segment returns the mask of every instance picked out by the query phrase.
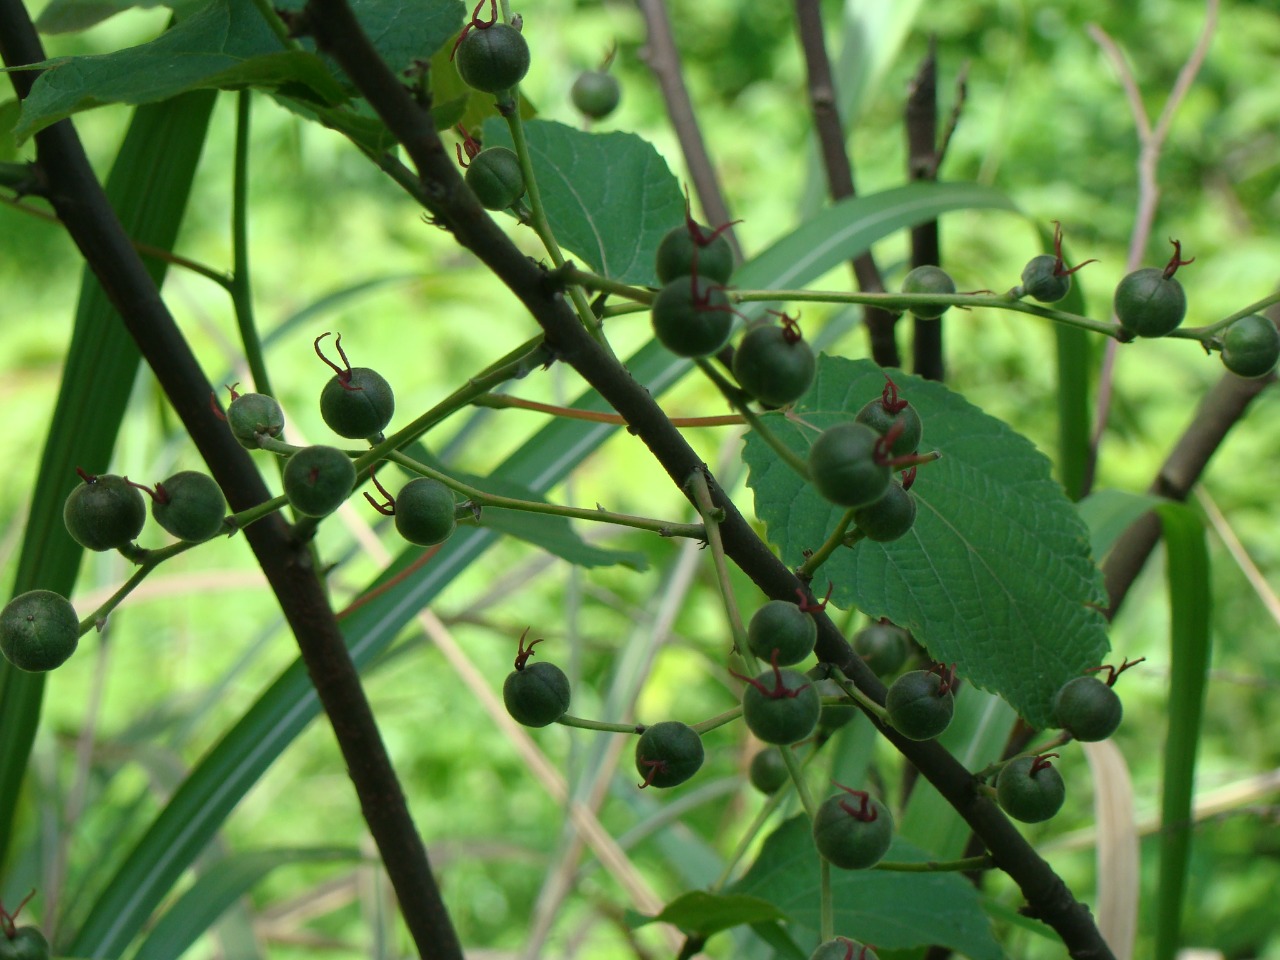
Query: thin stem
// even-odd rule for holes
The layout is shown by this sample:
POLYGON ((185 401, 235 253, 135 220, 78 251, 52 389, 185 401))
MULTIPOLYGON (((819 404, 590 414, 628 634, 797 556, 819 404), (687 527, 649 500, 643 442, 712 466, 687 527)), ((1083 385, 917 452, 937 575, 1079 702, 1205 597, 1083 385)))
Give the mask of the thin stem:
POLYGON ((565 714, 555 721, 561 725, 603 732, 610 732, 628 734, 637 734, 641 730, 641 725, 604 722, 581 718, 565 714))
POLYGON ((256 391, 274 397, 254 316, 248 240, 248 161, 251 120, 251 91, 246 89, 237 94, 237 112, 233 169, 232 235, 233 257, 232 281, 229 290, 231 294, 241 341, 256 391))
POLYGON ((730 882, 737 866, 746 855, 769 819, 778 808, 786 797, 791 781, 789 780, 775 792, 767 797, 760 810, 740 837, 733 851, 729 856, 722 871, 710 888, 710 892, 717 893, 730 882))
POLYGON ((298 40, 290 36, 289 30, 269 0, 252 0, 253 4, 277 38, 285 48, 293 50, 302 50, 301 45, 298 40))
POLYGON ((853 522, 854 510, 850 509, 845 512, 836 527, 820 548, 813 553, 797 570, 797 575, 806 580, 811 580, 816 572, 844 542, 848 529, 853 522))
POLYGON ((994 869, 994 863, 990 855, 984 854, 950 861, 921 861, 917 862, 883 861, 876 864, 872 869, 884 871, 918 873, 955 872, 967 872, 994 869))
POLYGON ((620 295, 638 304, 651 305, 657 295, 654 291, 624 283, 577 267, 571 264, 567 264, 557 273, 569 283, 578 285, 586 289, 620 295))
POLYGON ((696 469, 685 481, 686 490, 702 518, 717 575, 717 581, 730 624, 735 648, 746 662, 749 670, 754 673, 756 669, 756 663, 747 642, 747 636, 733 591, 730 572, 726 561, 723 542, 719 530, 719 522, 723 515, 712 500, 705 473, 696 469))
MULTIPOLYGON (((572 408, 543 403, 503 394, 490 393, 476 398, 471 405, 500 409, 514 408, 546 413, 557 417, 626 426, 625 420, 618 414, 572 408)), ((721 416, 671 418, 672 424, 678 427, 709 427, 742 425, 746 421, 740 414, 719 415, 721 416)))
POLYGON ((157 567, 166 560, 185 552, 198 544, 189 542, 180 542, 160 549, 140 551, 131 558, 138 558, 139 565, 137 570, 102 604, 80 622, 79 630, 81 637, 94 629, 101 629, 109 614, 157 567))
POLYGON ((464 495, 482 508, 491 507, 614 524, 654 532, 665 537, 683 537, 700 540, 705 538, 706 534, 703 524, 688 524, 615 513, 598 508, 594 509, 579 508, 519 499, 492 494, 449 476, 398 451, 392 451, 385 458, 423 476, 435 479, 464 495))
POLYGON ((742 706, 738 706, 699 723, 693 724, 690 727, 700 735, 727 724, 741 717, 742 713, 742 706))
POLYGON ((820 942, 825 943, 833 939, 835 935, 834 924, 834 914, 833 891, 831 881, 831 864, 826 858, 819 856, 820 872, 820 942))
POLYGON ((699 358, 694 361, 707 377, 713 381, 746 422, 778 455, 787 464, 802 478, 807 480, 809 476, 806 462, 793 451, 765 424, 760 416, 750 409, 745 394, 718 372, 707 360, 699 358))
POLYGON ((797 760, 790 746, 780 746, 779 749, 792 781, 796 786, 798 795, 809 819, 812 821, 816 815, 818 806, 803 776, 803 767, 797 760))

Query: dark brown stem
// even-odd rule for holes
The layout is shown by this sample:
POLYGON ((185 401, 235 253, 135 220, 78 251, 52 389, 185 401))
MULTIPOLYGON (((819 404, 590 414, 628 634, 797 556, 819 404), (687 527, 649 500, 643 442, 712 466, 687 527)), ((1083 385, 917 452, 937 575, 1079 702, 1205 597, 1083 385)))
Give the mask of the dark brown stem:
MULTIPOLYGON (((839 200, 856 195, 851 165, 846 149, 844 130, 839 114, 818 0, 795 0, 798 28, 808 75, 808 92, 822 159, 832 199, 839 200)), ((883 367, 901 367, 901 359, 894 333, 895 315, 878 308, 866 307, 864 313, 873 359, 883 367)), ((884 292, 885 286, 875 261, 869 251, 854 259, 852 267, 857 284, 863 292, 884 292)))
MULTIPOLYGON (((338 62, 404 147, 418 171, 431 202, 431 212, 506 283, 544 329, 547 343, 611 404, 682 491, 693 472, 708 470, 650 395, 611 354, 598 344, 578 321, 549 277, 518 250, 495 222, 475 203, 440 141, 428 113, 421 108, 379 59, 355 20, 345 0, 310 0, 307 9, 318 44, 338 62)), ((972 775, 937 743, 908 741, 883 726, 882 733, 925 775, 980 836, 998 865, 1018 883, 1028 901, 1030 912, 1054 927, 1077 960, 1112 958, 1085 906, 1076 901, 1062 881, 988 798, 979 792, 972 775)), ((706 478, 713 502, 724 514, 720 527, 725 553, 771 598, 791 600, 803 585, 763 542, 709 473, 706 478)), ((850 647, 840 630, 824 613, 817 613, 819 659, 839 665, 870 698, 882 703, 886 689, 850 647)))
MULTIPOLYGON (((658 83, 693 183, 695 193, 710 226, 728 225, 732 219, 702 135, 684 79, 678 50, 675 43, 668 14, 663 0, 636 0, 646 24, 647 42, 643 57, 658 83)), ((734 231, 731 227, 724 231, 737 263, 742 261, 743 253, 734 231)))
MULTIPOLYGON (((912 182, 936 180, 939 161, 937 131, 938 118, 936 41, 931 37, 929 51, 909 87, 905 114, 908 152, 908 179, 912 182)), ((927 379, 941 381, 944 377, 943 336, 943 319, 923 321, 915 317, 913 324, 912 350, 914 372, 927 379)), ((936 218, 911 229, 911 266, 940 265, 939 225, 936 218)))
MULTIPOLYGON (((275 514, 248 527, 244 532, 294 634, 315 689, 330 720, 361 803, 362 810, 402 906, 405 921, 423 957, 462 960, 462 952, 429 867, 425 848, 415 827, 358 676, 305 546, 296 543, 283 519, 275 514)), ((208 401, 212 388, 173 320, 96 179, 71 122, 64 120, 36 134, 38 165, 48 179, 51 203, 158 379, 233 510, 240 511, 271 497, 250 457, 222 422, 210 414, 208 401)), ((20 0, 0 0, 0 52, 10 67, 44 60, 44 52, 20 0)), ((26 96, 35 73, 12 73, 21 96, 26 96)))
MULTIPOLYGON (((1204 398, 1148 489, 1149 493, 1179 501, 1185 500, 1231 428, 1243 416, 1252 400, 1275 379, 1275 374, 1259 379, 1243 379, 1227 372, 1204 398)), ((1107 557, 1103 569, 1109 600, 1108 618, 1113 619, 1137 576, 1145 564, 1161 535, 1161 525, 1154 513, 1149 513, 1129 527, 1117 541, 1107 557)))

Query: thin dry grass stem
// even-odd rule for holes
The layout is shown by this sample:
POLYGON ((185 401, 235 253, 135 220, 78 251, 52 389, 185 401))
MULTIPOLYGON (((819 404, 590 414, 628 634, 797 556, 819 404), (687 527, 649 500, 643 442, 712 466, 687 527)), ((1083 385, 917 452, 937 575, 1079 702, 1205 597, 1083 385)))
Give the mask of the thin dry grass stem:
POLYGON ((1210 494, 1202 487, 1197 487, 1194 492, 1210 523, 1274 622, 1280 626, 1280 599, 1257 566, 1210 494))
POLYGON ((1133 785, 1126 759, 1111 740, 1081 744, 1093 775, 1095 820, 1097 832, 1097 920, 1099 930, 1118 960, 1132 960, 1136 938, 1140 895, 1140 862, 1139 835, 1135 819, 1133 785))

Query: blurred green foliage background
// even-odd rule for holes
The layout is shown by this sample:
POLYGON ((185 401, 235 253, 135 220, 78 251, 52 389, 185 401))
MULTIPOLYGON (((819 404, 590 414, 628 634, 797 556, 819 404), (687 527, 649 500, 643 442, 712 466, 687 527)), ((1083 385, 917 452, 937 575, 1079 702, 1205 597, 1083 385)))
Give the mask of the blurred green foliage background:
MULTIPOLYGON (((1203 24, 1204 4, 1190 0, 825 4, 833 56, 852 44, 845 81, 864 83, 850 144, 861 193, 903 182, 903 94, 932 38, 937 42, 942 110, 950 110, 959 73, 967 71, 967 95, 941 177, 997 184, 1037 223, 1062 220, 1072 257, 1100 259, 1078 275, 1093 316, 1103 317, 1123 268, 1137 199, 1135 126, 1114 70, 1085 29, 1096 22, 1125 50, 1149 113, 1156 116, 1203 24)), ((354 363, 375 366, 396 386, 399 417, 409 418, 536 329, 514 299, 345 142, 257 97, 251 166, 251 238, 258 318, 267 331, 328 293, 377 277, 388 282, 274 338, 267 354, 295 442, 326 437, 315 401, 326 376, 309 344, 323 330, 340 331, 354 363)), ((214 542, 165 566, 50 683, 18 846, 35 859, 67 840, 56 886, 75 920, 78 883, 113 855, 193 761, 296 654, 241 538, 214 542)), ((561 809, 529 771, 526 747, 499 728, 435 643, 412 632, 369 678, 369 690, 462 935, 477 957, 513 956, 544 935, 543 956, 633 957, 619 913, 619 879, 589 856, 562 866, 574 843, 561 809), (549 876, 573 888, 560 902, 549 876)), ((648 571, 570 569, 513 540, 502 543, 449 588, 433 611, 496 692, 526 625, 575 679, 574 713, 594 717, 642 677, 636 717, 694 721, 726 709, 736 699, 721 667, 729 636, 706 559, 674 542, 609 532, 609 542, 648 554, 648 571)), ((1280 261, 1280 104, 1271 81, 1280 62, 1280 16, 1272 2, 1227 4, 1203 70, 1172 126, 1159 170, 1162 200, 1145 263, 1163 264, 1172 236, 1197 263, 1181 272, 1195 324, 1211 322, 1272 291, 1280 261)), ((799 51, 788 4, 671 0, 671 15, 704 132, 748 251, 757 253, 820 203, 799 51)), ((1206 794, 1280 768, 1276 583, 1280 562, 1275 475, 1277 397, 1266 391, 1211 465, 1204 487, 1263 582, 1256 588, 1218 535, 1213 541, 1216 649, 1198 787, 1206 794)), ((0 204, 0 404, 7 428, 0 436, 0 563, 14 563, 36 459, 55 398, 81 267, 61 230, 0 204)), ((1238 957, 1280 958, 1274 901, 1280 870, 1275 779, 1269 788, 1243 793, 1197 826, 1185 941, 1238 957)), ((579 124, 566 97, 571 81, 617 41, 623 105, 598 128, 633 130, 655 143, 682 180, 681 158, 644 59, 644 24, 632 4, 544 0, 520 6, 535 63, 523 90, 542 116, 579 124)), ((663 899, 708 879, 701 844, 726 854, 760 802, 737 787, 751 749, 737 725, 711 734, 709 767, 673 822, 649 822, 660 806, 631 789, 627 746, 600 817, 663 899)), ((253 919, 270 957, 396 955, 389 895, 366 864, 283 866, 222 927, 227 939, 253 919)), ((1120 349, 1115 412, 1102 448, 1099 486, 1142 490, 1222 365, 1183 340, 1120 349)), ((946 322, 949 384, 1053 453, 1053 336, 1046 323, 1022 315, 952 311, 946 322)), ((245 801, 222 835, 226 846, 369 844, 327 724, 315 724, 245 801)), ((1134 771, 1139 819, 1154 816, 1168 669, 1166 610, 1157 557, 1113 629, 1114 657, 1148 657, 1125 677, 1126 721, 1116 739, 1134 771)), ((630 436, 617 435, 556 495, 565 502, 687 520, 687 504, 630 436)), ((1004 214, 960 213, 942 223, 943 260, 962 290, 1009 288, 1039 243, 1030 224, 1004 214)), ((228 264, 233 98, 221 96, 177 252, 221 269, 228 264)), ((147 483, 199 463, 151 378, 140 376, 114 468, 147 483)), ((214 285, 176 268, 164 294, 215 383, 244 379, 230 304, 214 285)), ((1054 864, 1087 901, 1094 882, 1089 826, 1088 772, 1078 750, 1061 762, 1072 792, 1064 815, 1033 831, 1054 864)), ((539 413, 482 411, 444 424, 431 443, 482 475, 542 424, 539 413)), ((320 533, 339 607, 360 592, 381 563, 366 528, 378 518, 355 501, 320 533)), ((82 34, 46 37, 51 55, 107 51, 154 36, 168 11, 130 11, 82 34)), ((554 727, 533 738, 573 787, 587 783, 605 737, 554 727)), ((129 117, 114 107, 80 115, 75 123, 104 175, 129 117)), ((114 555, 87 557, 75 604, 88 610, 127 576, 127 563, 114 555)), ((805 333, 843 330, 829 350, 865 356, 865 337, 845 311, 806 307, 805 333)), ((737 439, 726 429, 689 432, 709 463, 740 482, 737 439)), ((666 397, 673 415, 724 413, 715 392, 693 377, 666 397)), ((562 402, 581 386, 559 366, 517 385, 520 396, 562 402)), ((1050 941, 1013 929, 1002 935, 1011 957, 1060 956, 1050 941)), ((639 314, 609 327, 621 356, 649 337, 639 314)), ((875 250, 890 286, 904 273, 904 238, 875 250)), ((510 233, 534 255, 533 235, 513 225, 510 233)), ((634 935, 663 956, 649 928, 634 935)), ((817 285, 845 287, 847 270, 817 285)), ((708 953, 732 955, 727 937, 708 953)), ((222 950, 210 939, 193 956, 222 950)))

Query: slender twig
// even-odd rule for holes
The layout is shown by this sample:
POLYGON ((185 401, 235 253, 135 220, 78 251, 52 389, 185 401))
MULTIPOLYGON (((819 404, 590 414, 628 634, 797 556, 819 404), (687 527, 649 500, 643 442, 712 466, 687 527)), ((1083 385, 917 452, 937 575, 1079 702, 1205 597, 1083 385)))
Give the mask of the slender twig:
MULTIPOLYGON (((1137 82, 1117 44, 1101 27, 1091 23, 1088 28, 1090 35, 1112 61, 1124 90, 1137 131, 1140 150, 1137 163, 1138 200, 1126 263, 1126 273, 1137 269, 1147 249, 1159 202, 1158 163, 1174 115, 1188 92, 1207 54, 1217 24, 1218 0, 1207 0, 1203 27, 1197 43, 1182 68, 1154 127, 1147 114, 1137 82)), ((1085 463, 1081 495, 1089 493, 1095 477, 1100 444, 1107 425, 1114 389, 1114 374, 1117 343, 1107 343, 1099 375, 1094 429, 1085 463)))
MULTIPOLYGON (((852 167, 846 150, 844 128, 838 112, 837 99, 818 0, 795 0, 798 31, 804 55, 808 78, 808 94, 831 198, 837 201, 855 195, 852 167)), ((900 367, 901 360, 894 332, 897 317, 892 313, 871 307, 863 311, 874 360, 883 367, 900 367)), ((883 292, 885 288, 879 269, 868 250, 853 260, 852 269, 860 289, 867 292, 883 292)))
MULTIPOLYGON (((545 413, 562 418, 620 425, 625 425, 625 421, 617 414, 558 406, 506 395, 489 393, 472 400, 473 405, 500 409, 509 408, 521 409, 545 413)), ((673 425, 681 427, 739 426, 746 422, 741 414, 727 414, 718 416, 671 418, 673 425)))
POLYGON ((668 14, 663 0, 636 0, 646 25, 647 42, 641 56, 654 75, 660 89, 700 205, 711 226, 726 226, 724 234, 734 253, 735 262, 742 262, 743 252, 731 223, 733 219, 705 144, 684 79, 678 50, 675 43, 668 14))

